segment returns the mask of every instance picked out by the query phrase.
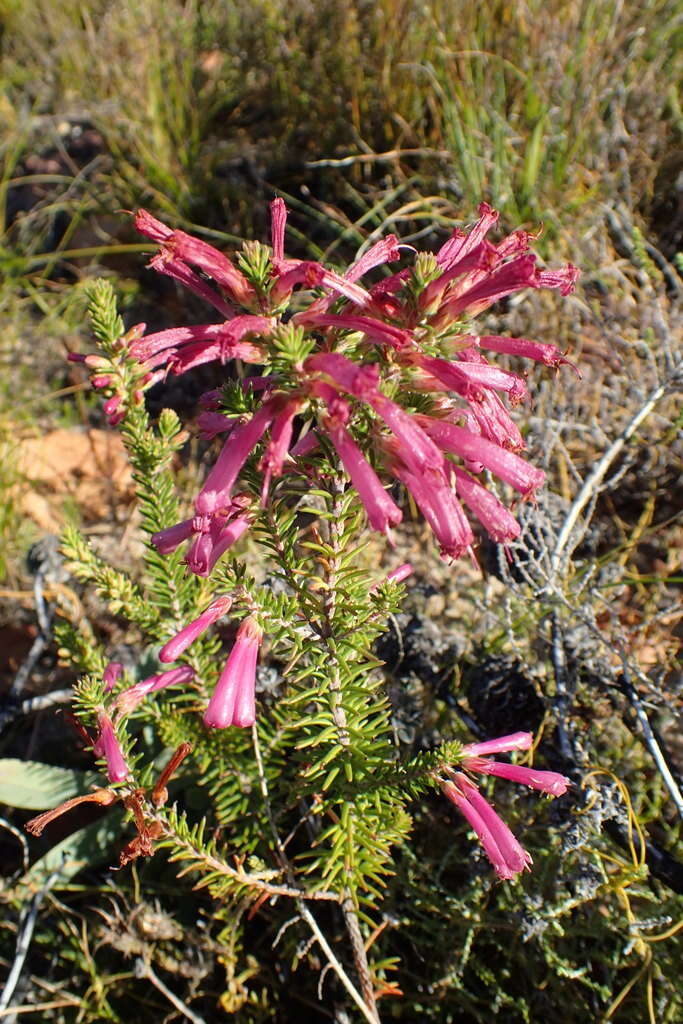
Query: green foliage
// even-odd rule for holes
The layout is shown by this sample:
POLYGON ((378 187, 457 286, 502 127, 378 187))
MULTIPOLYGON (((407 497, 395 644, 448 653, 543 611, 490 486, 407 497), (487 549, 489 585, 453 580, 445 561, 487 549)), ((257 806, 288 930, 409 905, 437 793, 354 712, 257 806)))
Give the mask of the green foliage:
POLYGON ((243 242, 242 250, 237 257, 240 268, 248 280, 260 294, 266 293, 271 283, 271 274, 272 268, 270 247, 256 240, 243 242))
POLYGON ((257 406, 258 400, 256 393, 249 388, 242 387, 242 381, 227 381, 221 389, 220 400, 220 411, 227 416, 236 418, 254 412, 257 406))
POLYGON ((112 567, 96 554, 86 540, 74 526, 66 525, 62 540, 62 550, 65 557, 73 567, 73 572, 77 579, 93 585, 97 593, 106 598, 111 612, 116 615, 124 611, 128 617, 142 628, 150 629, 159 622, 159 612, 146 599, 139 587, 124 573, 112 567))
POLYGON ((304 361, 314 348, 315 342, 309 332, 308 336, 304 329, 293 324, 287 324, 274 331, 269 340, 271 371, 275 373, 291 373, 292 370, 302 366, 304 361))
POLYGON ((116 295, 111 282, 105 279, 96 279, 89 285, 89 314, 92 330, 107 356, 112 357, 118 354, 120 349, 118 343, 124 333, 124 325, 116 307, 116 295))

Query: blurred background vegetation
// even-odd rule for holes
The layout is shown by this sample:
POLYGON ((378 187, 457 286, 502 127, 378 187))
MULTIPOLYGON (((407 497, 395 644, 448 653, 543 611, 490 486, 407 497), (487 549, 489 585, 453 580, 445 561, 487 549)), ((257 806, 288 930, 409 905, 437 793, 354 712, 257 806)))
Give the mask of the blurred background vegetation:
MULTIPOLYGON (((642 710, 655 727, 678 785, 681 771, 681 419, 672 391, 680 368, 683 247, 683 6, 679 0, 530 0, 526 3, 422 0, 0 0, 0 610, 3 710, 0 756, 56 764, 89 767, 65 721, 26 703, 73 681, 49 643, 35 660, 20 702, 15 679, 37 639, 35 547, 74 517, 106 554, 135 572, 137 539, 130 518, 130 483, 118 449, 101 454, 103 418, 79 368, 64 362, 67 350, 89 351, 85 286, 94 275, 113 279, 128 324, 145 319, 153 329, 202 315, 170 282, 154 280, 125 211, 140 206, 227 249, 266 232, 268 200, 280 193, 292 211, 289 253, 343 263, 363 244, 390 230, 428 249, 456 222, 470 223, 482 198, 500 210, 505 228, 544 226, 537 248, 551 265, 570 258, 583 269, 579 291, 566 301, 536 293, 495 312, 488 327, 561 344, 581 368, 582 380, 532 371, 534 406, 519 413, 533 453, 549 472, 551 493, 538 517, 561 516, 602 454, 659 387, 661 393, 588 505, 594 516, 565 578, 562 637, 568 692, 562 690, 547 607, 529 600, 520 581, 496 591, 493 564, 481 580, 468 569, 421 562, 400 653, 384 651, 398 688, 397 727, 416 745, 462 729, 454 703, 465 692, 467 714, 496 732, 562 721, 581 770, 606 769, 557 817, 520 795, 509 807, 536 837, 538 870, 519 887, 492 886, 487 869, 468 862, 469 842, 440 805, 416 808, 416 846, 400 856, 378 945, 401 961, 395 973, 405 996, 380 1003, 385 1019, 452 1021, 680 1021, 681 813, 643 743, 642 710)), ((52 862, 25 870, 19 827, 29 814, 8 809, 2 835, 6 888, 0 955, 6 972, 16 963, 17 941, 36 902, 30 950, 12 1005, 29 1021, 183 1020, 190 1000, 201 1020, 346 1019, 344 1009, 319 1004, 312 954, 296 951, 312 970, 287 993, 282 950, 251 920, 240 954, 213 927, 211 901, 180 886, 161 856, 139 869, 107 873, 117 840, 92 831, 85 859, 105 864, 44 884, 52 862)), ((86 613, 111 645, 129 643, 122 626, 55 570, 39 570, 76 616, 86 613)), ((191 415, 204 379, 150 398, 191 415)), ((189 482, 200 470, 192 445, 183 468, 189 482)))

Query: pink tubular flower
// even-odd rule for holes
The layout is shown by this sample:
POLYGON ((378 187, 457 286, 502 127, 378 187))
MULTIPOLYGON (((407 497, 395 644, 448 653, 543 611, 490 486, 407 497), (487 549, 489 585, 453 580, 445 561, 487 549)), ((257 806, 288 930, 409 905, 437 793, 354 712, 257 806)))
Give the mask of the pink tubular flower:
POLYGON ((311 328, 329 328, 335 330, 359 332, 375 343, 397 349, 405 348, 411 344, 411 337, 408 331, 393 326, 375 318, 363 315, 338 315, 314 312, 306 312, 295 315, 295 322, 311 328))
POLYGON ((131 346, 131 352, 136 358, 146 361, 166 350, 175 350, 186 343, 213 340, 221 328, 221 324, 206 324, 187 327, 173 328, 150 334, 140 338, 131 346))
POLYGON ((532 732, 519 732, 481 742, 467 745, 463 748, 463 753, 473 756, 485 756, 492 753, 506 752, 530 749, 533 741, 532 732))
POLYGON ((105 692, 110 692, 115 686, 118 680, 122 675, 124 670, 122 664, 118 662, 110 662, 106 667, 103 674, 103 680, 105 692))
POLYGON ((443 455, 419 424, 416 418, 403 410, 400 405, 381 394, 378 388, 378 368, 373 364, 359 367, 346 357, 337 353, 320 353, 310 357, 307 361, 304 368, 322 373, 338 387, 362 401, 367 402, 395 435, 397 443, 397 453, 410 471, 419 475, 428 470, 436 470, 442 477, 443 455))
POLYGON ((448 422, 418 416, 418 420, 432 439, 446 451, 452 452, 475 463, 480 463, 501 479, 512 486, 526 497, 531 497, 544 481, 545 475, 543 471, 531 466, 518 456, 502 447, 464 428, 448 422))
POLYGON ((496 248, 486 241, 477 246, 466 256, 457 260, 447 269, 427 285, 418 300, 419 309, 427 314, 434 312, 439 308, 447 288, 450 294, 455 290, 462 292, 473 285, 487 272, 496 266, 498 259, 496 248))
POLYGON ((477 788, 466 776, 460 773, 454 773, 452 778, 439 784, 443 793, 460 811, 475 832, 495 870, 500 878, 510 880, 531 866, 532 860, 530 856, 518 842, 508 827, 488 802, 482 797, 477 788))
POLYGON ((477 284, 463 293, 446 301, 439 312, 436 322, 439 327, 445 326, 447 322, 456 320, 466 310, 471 317, 477 315, 498 300, 526 287, 538 287, 538 274, 536 270, 536 260, 534 254, 525 254, 515 258, 486 276, 477 284))
POLYGON ((344 296, 350 302, 359 307, 365 306, 370 301, 370 295, 365 289, 355 283, 355 280, 342 276, 335 272, 325 269, 322 282, 323 286, 327 291, 340 296, 344 296))
POLYGON ((271 236, 272 254, 273 262, 276 264, 284 258, 284 241, 287 212, 284 201, 279 197, 274 200, 270 203, 271 219, 271 236))
POLYGON ((189 666, 181 666, 170 670, 152 675, 121 692, 116 699, 115 705, 120 715, 128 714, 136 708, 144 699, 147 695, 170 686, 189 682, 194 676, 194 670, 189 666))
POLYGON ((475 249, 484 239, 490 230, 497 222, 499 218, 498 212, 492 209, 488 204, 483 202, 479 207, 480 220, 467 233, 455 228, 451 237, 440 249, 436 255, 437 264, 445 270, 450 269, 456 262, 461 260, 475 249))
POLYGON ((398 454, 412 472, 420 474, 433 469, 442 477, 444 461, 442 454, 426 432, 421 427, 415 416, 405 412, 401 406, 382 395, 378 395, 370 399, 370 403, 375 411, 387 425, 396 437, 398 454))
POLYGON ((456 481, 456 493, 482 524, 491 538, 497 543, 506 543, 516 539, 521 535, 521 529, 517 521, 505 506, 489 491, 465 472, 454 466, 452 470, 456 481))
POLYGON ((546 271, 542 271, 538 274, 538 278, 535 287, 541 287, 559 289, 560 293, 565 296, 571 293, 574 289, 580 273, 579 269, 572 264, 568 264, 558 270, 546 271))
POLYGON ((162 244, 162 251, 167 259, 190 263, 202 270, 222 287, 226 289, 236 301, 242 304, 253 297, 253 292, 243 274, 235 268, 225 255, 207 243, 181 231, 174 231, 142 209, 135 214, 135 225, 138 231, 155 242, 162 244))
POLYGON ((188 519, 158 532, 152 535, 151 540, 152 544, 156 547, 160 554, 168 554, 174 551, 179 545, 192 536, 193 532, 193 519, 188 519))
POLYGON ((397 237, 392 234, 380 240, 372 246, 348 268, 344 275, 347 280, 355 282, 370 270, 385 263, 400 259, 400 249, 397 237))
POLYGON ((238 540, 251 524, 251 517, 244 511, 251 502, 242 495, 238 495, 233 499, 228 497, 224 506, 215 512, 192 517, 152 535, 151 541, 161 554, 169 554, 185 541, 194 538, 188 548, 184 560, 192 572, 201 576, 208 576, 221 555, 238 540))
POLYGON ((469 402, 469 406, 465 413, 466 418, 471 430, 476 425, 477 431, 485 438, 507 451, 519 452, 526 450, 526 445, 518 427, 511 418, 499 396, 495 392, 485 391, 474 400, 469 402))
POLYGON ((519 376, 486 364, 460 361, 456 362, 449 362, 443 359, 423 356, 419 360, 419 365, 445 384, 451 390, 468 398, 474 388, 475 392, 481 388, 506 391, 515 404, 527 397, 527 390, 523 380, 519 376))
POLYGON ((411 576, 413 572, 413 568, 411 563, 404 563, 395 569, 389 572, 386 577, 387 581, 392 581, 396 583, 400 583, 411 576))
POLYGON ((174 232, 166 243, 174 257, 191 264, 200 269, 210 277, 229 294, 234 301, 241 305, 247 304, 254 299, 254 291, 244 276, 224 254, 209 244, 179 230, 174 232))
POLYGON ((198 514, 209 514, 224 506, 229 499, 232 489, 247 458, 275 416, 277 410, 274 400, 266 402, 248 422, 233 429, 196 500, 195 506, 198 514))
POLYGON ((262 363, 264 358, 263 351, 258 345, 244 339, 250 336, 256 338, 269 333, 272 328, 271 318, 253 315, 234 316, 222 324, 205 324, 181 328, 173 328, 139 338, 130 347, 131 354, 150 370, 167 364, 169 372, 179 375, 198 365, 212 361, 224 362, 238 358, 250 363, 262 363))
POLYGON ((379 370, 376 364, 359 365, 340 353, 332 352, 320 352, 308 358, 304 366, 305 371, 318 372, 331 380, 335 386, 364 401, 368 401, 378 395, 379 370))
MULTIPOLYGON (((370 298, 369 293, 352 281, 326 268, 322 264, 311 261, 282 261, 280 269, 276 273, 276 279, 271 289, 270 298, 275 305, 279 305, 290 296, 294 287, 299 284, 308 289, 320 287, 331 293, 333 298, 340 294, 358 306, 365 306, 370 298)), ((328 298, 315 304, 316 309, 326 308, 332 298, 328 298)))
POLYGON ((111 719, 103 710, 98 715, 99 734, 93 749, 95 756, 104 758, 107 764, 107 775, 111 783, 124 781, 128 776, 130 771, 118 740, 111 719))
POLYGON ((535 770, 526 767, 503 762, 494 761, 484 758, 467 758, 463 764, 469 771, 501 777, 527 786, 555 797, 563 795, 571 783, 569 779, 558 772, 535 770))
POLYGON ((198 415, 197 424, 200 439, 211 440, 220 434, 230 432, 237 425, 236 420, 214 411, 209 410, 205 410, 198 415))
POLYGON ((477 338, 477 344, 490 351, 509 354, 541 362, 547 366, 558 367, 562 364, 570 365, 578 375, 578 371, 574 366, 560 351, 555 345, 541 343, 525 339, 486 335, 477 338))
POLYGON ((207 726, 215 728, 225 728, 232 725, 243 727, 251 726, 255 720, 255 677, 258 654, 264 633, 252 617, 248 617, 240 624, 234 645, 219 679, 204 716, 204 721, 207 726))
MULTIPOLYGON (((212 516, 205 517, 208 521, 205 528, 198 529, 196 539, 188 549, 185 561, 191 571, 200 577, 208 577, 221 556, 235 544, 251 525, 251 518, 243 513, 228 520, 225 516, 212 516)), ((203 517, 195 517, 194 524, 198 523, 203 517)))
POLYGON ((279 274, 270 291, 270 300, 277 305, 289 298, 295 286, 300 285, 305 288, 310 289, 322 284, 325 276, 323 267, 318 263, 310 261, 301 261, 279 274))
POLYGON ((170 277, 182 284, 199 297, 206 301, 224 315, 229 318, 234 315, 234 308, 213 289, 197 274, 182 261, 174 256, 170 256, 162 251, 153 257, 149 265, 153 269, 170 277))
POLYGON ((134 216, 134 221, 137 231, 157 243, 161 243, 166 241, 172 236, 173 230, 154 217, 147 211, 143 209, 139 209, 134 216))
POLYGON ((159 654, 159 660, 164 663, 169 663, 174 661, 204 632, 221 617, 229 612, 232 602, 231 596, 221 595, 213 600, 201 614, 172 637, 162 648, 159 654))
POLYGON ((374 471, 350 435, 344 424, 348 418, 348 405, 341 400, 337 399, 330 404, 330 415, 325 424, 325 430, 336 450, 344 467, 357 491, 366 510, 371 527, 379 532, 388 534, 391 527, 401 522, 403 514, 390 497, 374 471))
POLYGON ((435 474, 431 480, 422 474, 413 472, 398 460, 394 460, 390 465, 391 473, 406 486, 433 532, 440 546, 442 555, 454 559, 461 557, 470 548, 474 541, 474 536, 468 521, 444 473, 435 474))
MULTIPOLYGON (((277 198, 270 204, 271 216, 272 272, 275 280, 270 293, 271 301, 278 304, 288 297, 295 284, 303 284, 308 288, 319 286, 332 295, 313 301, 312 308, 325 309, 331 300, 341 295, 356 305, 363 306, 370 300, 369 292, 354 283, 361 274, 349 274, 342 276, 319 263, 284 258, 284 239, 287 211, 283 199, 277 198)), ((374 265, 384 261, 378 258, 374 265)))
POLYGON ((571 784, 568 778, 556 772, 531 769, 527 767, 492 760, 485 755, 514 750, 528 750, 532 745, 532 735, 528 733, 516 733, 481 743, 466 745, 462 751, 463 756, 462 767, 469 771, 492 775, 508 779, 546 793, 554 797, 563 795, 571 784))
POLYGON ((261 493, 261 505, 265 507, 269 486, 273 476, 278 477, 282 475, 284 462, 288 455, 293 432, 294 420, 304 402, 299 399, 294 399, 285 403, 283 408, 275 415, 270 432, 270 441, 258 466, 264 473, 263 483, 261 493))

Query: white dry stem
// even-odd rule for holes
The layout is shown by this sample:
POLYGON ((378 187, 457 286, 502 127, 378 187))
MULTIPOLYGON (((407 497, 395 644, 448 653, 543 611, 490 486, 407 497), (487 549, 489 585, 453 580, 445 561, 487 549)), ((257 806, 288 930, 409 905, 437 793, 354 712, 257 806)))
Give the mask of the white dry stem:
POLYGON ((620 643, 618 651, 622 666, 622 688, 631 705, 641 727, 645 744, 652 757, 666 787, 677 809, 679 816, 683 821, 683 794, 670 769, 660 745, 648 718, 645 708, 630 678, 629 663, 622 645, 620 643))

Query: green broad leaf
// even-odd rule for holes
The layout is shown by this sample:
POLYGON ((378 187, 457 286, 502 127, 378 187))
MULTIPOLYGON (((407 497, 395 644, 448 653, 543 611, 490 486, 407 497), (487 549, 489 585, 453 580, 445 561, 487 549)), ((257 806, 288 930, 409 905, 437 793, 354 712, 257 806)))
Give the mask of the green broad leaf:
POLYGON ((16 808, 31 810, 51 809, 66 800, 89 792, 93 785, 103 785, 103 778, 96 773, 73 770, 32 761, 26 761, 10 758, 0 759, 0 802, 16 808))
POLYGON ((35 862, 21 880, 21 884, 42 887, 54 873, 58 872, 58 881, 62 883, 71 879, 82 869, 106 861, 113 866, 117 863, 119 851, 124 844, 123 834, 123 810, 115 809, 99 820, 75 832, 54 846, 42 857, 35 862))

